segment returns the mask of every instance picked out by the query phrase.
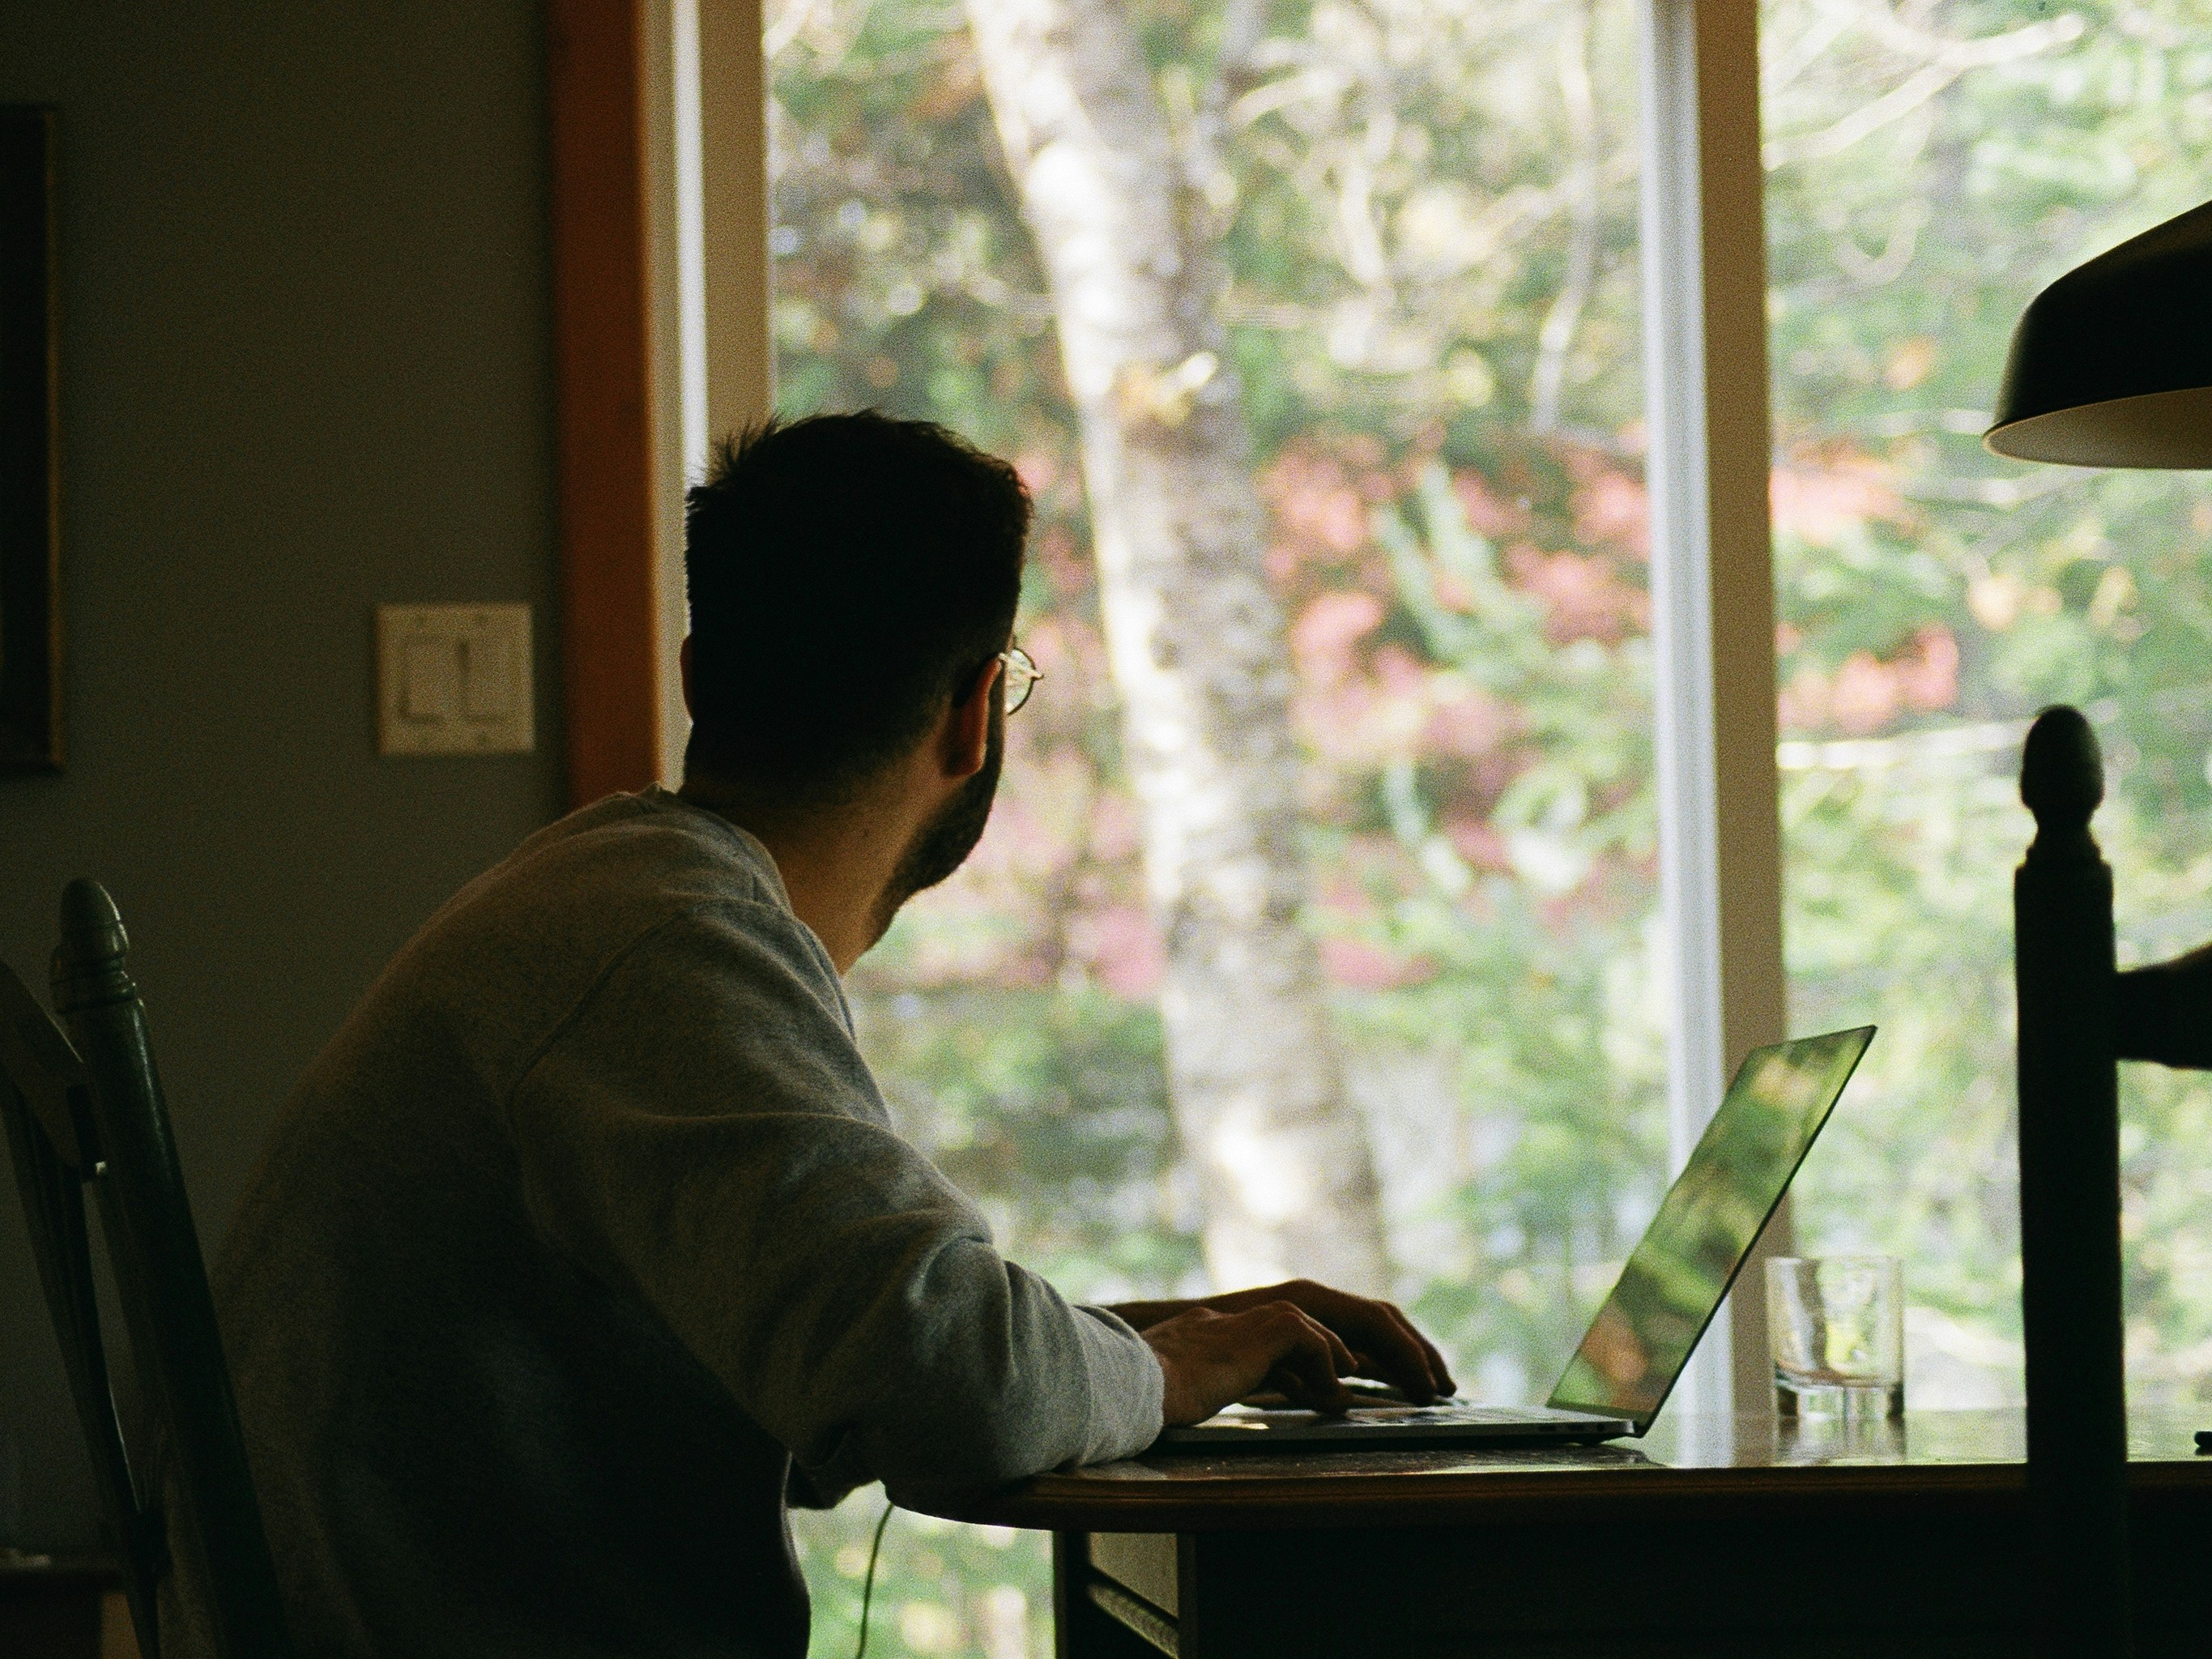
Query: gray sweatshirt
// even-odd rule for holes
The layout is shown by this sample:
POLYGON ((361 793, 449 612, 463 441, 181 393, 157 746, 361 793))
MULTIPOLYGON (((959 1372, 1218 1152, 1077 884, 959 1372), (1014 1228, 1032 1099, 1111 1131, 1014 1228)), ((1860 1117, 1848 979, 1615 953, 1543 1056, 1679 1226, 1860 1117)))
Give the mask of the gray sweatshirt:
MULTIPOLYGON (((215 1287, 250 1457, 298 1649, 303 1656, 803 1656, 808 1604, 786 1530, 785 1497, 823 1503, 873 1479, 908 1504, 1140 1449, 1160 1428, 1161 1375, 1144 1341, 1110 1313, 1069 1305, 1043 1280, 998 1255, 979 1211, 895 1131, 855 1042, 838 977, 757 840, 657 788, 601 802, 538 834, 455 897, 396 958, 307 1075, 276 1133, 220 1255, 215 1287)), ((198 1588, 181 1566, 167 1593, 164 1633, 173 1659, 205 1651, 198 1588)))

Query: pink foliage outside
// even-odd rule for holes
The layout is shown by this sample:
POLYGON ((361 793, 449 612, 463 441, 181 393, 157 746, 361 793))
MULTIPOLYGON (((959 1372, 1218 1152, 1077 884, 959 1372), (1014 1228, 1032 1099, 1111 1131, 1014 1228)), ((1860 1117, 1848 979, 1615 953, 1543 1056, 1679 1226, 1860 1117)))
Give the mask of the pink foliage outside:
POLYGON ((1507 840, 1486 819, 1468 814, 1456 814, 1446 818, 1441 826, 1443 834, 1461 859, 1475 871, 1489 873, 1507 873, 1512 867, 1507 840))
POLYGON ((1044 573, 1051 587, 1068 594, 1081 594, 1091 581, 1093 574, 1086 550, 1082 546, 1072 528, 1064 523, 1048 523, 1039 527, 1030 540, 1030 562, 1044 573))
POLYGON ((1062 468, 1060 458, 1050 449, 1033 447, 1023 450, 1013 458, 1013 465, 1024 484, 1034 496, 1045 495, 1060 481, 1062 468))
POLYGON ((1587 545, 1615 547, 1648 562, 1650 550, 1650 506, 1648 494, 1642 481, 1619 469, 1607 468, 1585 481, 1574 499, 1574 533, 1587 545))
POLYGON ((1334 591, 1319 595, 1296 617, 1290 630, 1294 662, 1302 674, 1322 685, 1339 685, 1356 674, 1355 649, 1360 641, 1380 623, 1384 613, 1381 600, 1366 592, 1334 591))
POLYGON ((1958 700, 1960 658, 1956 640, 1947 627, 1932 623, 1918 630, 1905 651, 1886 661, 1866 651, 1854 652, 1830 674, 1811 666, 1801 668, 1782 690, 1778 704, 1781 725, 1789 731, 1814 732, 1827 729, 1860 736, 1879 731, 1905 714, 1936 713, 1954 707, 1958 700))
POLYGON ((1306 446, 1292 446, 1272 461, 1260 483, 1273 511, 1276 537, 1266 556, 1269 574, 1279 580, 1288 580, 1308 549, 1342 556, 1356 552, 1367 542, 1371 504, 1339 459, 1306 446))
POLYGON ((1493 541, 1521 534, 1527 527, 1530 515, 1525 504, 1499 495, 1480 473, 1464 471, 1453 473, 1450 483, 1472 529, 1493 541))
POLYGON ((1565 551, 1547 554, 1523 543, 1509 550, 1506 565, 1520 586, 1543 599, 1547 607, 1546 636, 1555 645, 1589 637, 1610 645, 1649 629, 1649 596, 1620 579, 1610 559, 1565 551))
POLYGON ((1777 534, 1794 536, 1816 547, 1832 547, 1858 526, 1872 520, 1902 524, 1911 521, 1910 509, 1892 483, 1892 468, 1875 458, 1850 451, 1817 457, 1817 464, 1777 465, 1771 477, 1770 498, 1773 527, 1777 534))
POLYGON ((1370 942, 1334 935, 1321 939, 1318 948, 1323 968, 1332 980, 1348 988, 1367 991, 1389 990, 1434 977, 1435 965, 1424 960, 1398 957, 1370 942))
POLYGON ((1122 902, 1088 912, 1071 929, 1071 954, 1085 963, 1100 984, 1116 995, 1132 1000, 1147 1000, 1156 994, 1166 966, 1165 951, 1158 929, 1142 906, 1122 902))
POLYGON ((1468 688, 1458 695, 1433 701, 1421 733, 1422 746, 1431 753, 1470 761, 1489 757, 1512 736, 1519 722, 1511 708, 1480 688, 1468 688))
POLYGON ((1305 689, 1293 695, 1293 722, 1313 757, 1342 772, 1370 771, 1417 755, 1419 737, 1426 722, 1427 710, 1422 701, 1392 695, 1369 678, 1350 678, 1334 686, 1305 689))

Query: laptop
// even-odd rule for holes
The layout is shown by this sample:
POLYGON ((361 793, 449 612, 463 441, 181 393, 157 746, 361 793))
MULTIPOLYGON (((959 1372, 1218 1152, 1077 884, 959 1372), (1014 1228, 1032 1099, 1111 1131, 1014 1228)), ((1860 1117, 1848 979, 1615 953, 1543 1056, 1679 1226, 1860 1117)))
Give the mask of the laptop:
POLYGON ((1449 1400, 1420 1407, 1355 1384, 1369 1401, 1342 1415, 1238 1405, 1199 1425, 1167 1429, 1158 1443, 1161 1448, 1411 1447, 1598 1442, 1647 1432, 1870 1042, 1875 1028, 1866 1026, 1758 1048, 1746 1059, 1694 1152, 1672 1186, 1543 1407, 1495 1407, 1449 1400))

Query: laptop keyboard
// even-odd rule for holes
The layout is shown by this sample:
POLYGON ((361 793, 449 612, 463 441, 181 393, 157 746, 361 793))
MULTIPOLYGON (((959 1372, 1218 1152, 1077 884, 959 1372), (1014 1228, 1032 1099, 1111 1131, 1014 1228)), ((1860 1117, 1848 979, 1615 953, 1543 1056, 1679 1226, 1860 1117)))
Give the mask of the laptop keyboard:
POLYGON ((1455 1401, 1444 1401, 1428 1406, 1402 1405, 1363 1405, 1353 1408, 1349 1415, 1355 1421, 1389 1422, 1455 1423, 1475 1425, 1507 1424, 1555 1420, 1582 1420, 1582 1414, 1564 1413, 1540 1407, 1489 1407, 1455 1401))
POLYGON ((1495 1407, 1451 1400, 1425 1406, 1370 1400, 1354 1406, 1343 1418, 1328 1418, 1295 1408, 1234 1406, 1208 1421, 1216 1426, 1335 1423, 1357 1426, 1421 1425, 1527 1425, 1535 1424, 1582 1425, 1600 1419, 1593 1413, 1540 1407, 1495 1407))

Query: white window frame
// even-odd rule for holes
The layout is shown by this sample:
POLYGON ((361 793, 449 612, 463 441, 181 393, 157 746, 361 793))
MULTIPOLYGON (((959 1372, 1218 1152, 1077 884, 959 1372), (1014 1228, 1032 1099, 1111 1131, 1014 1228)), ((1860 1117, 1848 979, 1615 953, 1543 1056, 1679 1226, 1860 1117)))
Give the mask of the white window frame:
MULTIPOLYGON (((1762 167, 1759 157, 1757 0, 1640 0, 1644 155, 1642 221, 1660 861, 1672 1011, 1668 1087, 1670 1170, 1680 1170, 1743 1055, 1787 1034, 1778 787, 1762 167)), ((684 628, 681 491, 703 468, 709 439, 763 416, 774 402, 762 0, 647 0, 644 11, 654 353, 664 708, 662 775, 676 781, 687 726, 673 665, 684 628)), ((1786 1205, 1686 1376, 1678 1408, 1711 1419, 1727 1401, 1741 1413, 1771 1410, 1760 1258, 1790 1248, 1786 1205)))
MULTIPOLYGON (((1786 1036, 1769 484, 1771 454, 1756 0, 1641 0, 1644 155, 1642 227, 1657 787, 1668 980, 1674 994, 1669 1047, 1669 1168, 1680 1169, 1716 1107, 1728 1076, 1751 1049, 1786 1036)), ((1772 1410, 1764 1308, 1764 1257, 1790 1252, 1793 1228, 1785 1202, 1684 1379, 1686 1414, 1710 1413, 1731 1399, 1738 1413, 1772 1410)))
POLYGON ((712 441, 764 418, 773 407, 763 31, 762 0, 647 0, 642 8, 649 287, 654 395, 653 437, 661 706, 659 773, 665 784, 679 782, 690 724, 675 665, 687 623, 682 561, 684 489, 703 475, 712 441))

